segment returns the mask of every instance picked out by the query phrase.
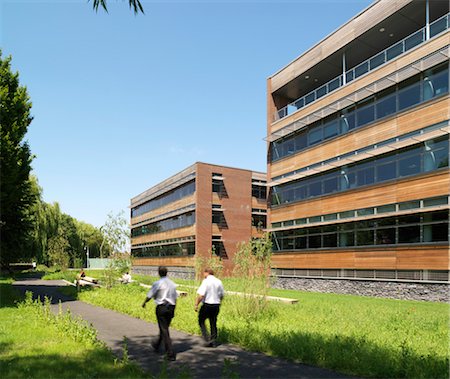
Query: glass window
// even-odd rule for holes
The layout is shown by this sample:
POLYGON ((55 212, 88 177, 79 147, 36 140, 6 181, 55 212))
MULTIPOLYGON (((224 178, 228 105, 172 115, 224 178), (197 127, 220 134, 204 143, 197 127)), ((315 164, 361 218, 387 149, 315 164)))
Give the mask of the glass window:
POLYGON ((340 212, 339 215, 340 219, 350 218, 355 217, 355 211, 346 211, 344 212, 340 212))
POLYGON ((372 184, 375 182, 375 171, 373 167, 367 167, 360 170, 357 173, 357 186, 362 186, 372 184))
POLYGON ((321 97, 322 97, 327 94, 327 86, 325 85, 321 87, 319 87, 316 91, 316 99, 317 99, 321 97))
POLYGON ((341 76, 340 76, 335 79, 329 82, 328 85, 328 91, 330 92, 340 87, 341 85, 341 76))
POLYGON ((324 194, 329 194, 338 191, 338 177, 336 176, 332 177, 331 177, 324 180, 324 194))
POLYGON ((418 84, 411 85, 410 87, 405 88, 398 93, 399 111, 410 107, 419 103, 421 99, 420 83, 416 83, 418 84))
POLYGON ((309 145, 313 145, 321 141, 322 141, 322 128, 320 127, 313 127, 308 133, 308 143, 309 145))
POLYGON ((303 236, 301 237, 296 237, 295 240, 295 248, 298 249, 306 249, 307 247, 307 237, 303 236))
POLYGON ((399 210, 406 210, 420 208, 420 201, 416 200, 418 201, 415 201, 403 202, 399 204, 399 210))
POLYGON ((416 150, 418 150, 416 154, 415 155, 411 155, 402 159, 399 160, 399 176, 408 176, 420 173, 421 171, 421 159, 419 149, 416 150))
POLYGON ((376 112, 377 118, 382 118, 386 116, 390 115, 396 112, 396 95, 394 94, 392 95, 384 98, 377 101, 376 106, 376 112))
POLYGON ((399 225, 412 224, 420 223, 420 215, 416 214, 412 214, 412 215, 399 216, 398 219, 398 223, 399 225))
POLYGON ((388 218, 378 219, 376 222, 378 227, 387 226, 395 226, 396 224, 396 218, 394 217, 390 217, 388 218))
POLYGON ((323 220, 325 221, 329 221, 336 220, 337 218, 337 213, 332 213, 334 214, 328 214, 323 216, 323 220))
POLYGON ((430 24, 430 37, 433 37, 438 34, 447 29, 447 21, 445 17, 441 18, 441 19, 430 24))
POLYGON ((352 231, 350 232, 340 232, 339 235, 339 246, 342 247, 355 246, 355 239, 354 232, 352 231))
POLYGON ((387 49, 386 53, 387 59, 388 60, 390 60, 394 58, 403 53, 403 46, 402 42, 400 42, 387 49))
POLYGON ((308 247, 311 248, 321 248, 321 235, 309 235, 308 238, 308 247))
POLYGON ((295 137, 295 149, 298 151, 303 149, 307 147, 307 137, 306 133, 302 133, 295 137))
POLYGON ((337 247, 337 233, 333 233, 329 234, 324 234, 323 237, 323 247, 337 247))
POLYGON ((444 242, 449 240, 449 227, 448 223, 437 223, 439 224, 425 225, 424 224, 423 235, 423 242, 444 242))
POLYGON ((391 156, 387 159, 380 159, 377 163, 377 181, 380 181, 379 182, 388 180, 393 179, 397 177, 396 172, 396 163, 391 156), (386 162, 387 160, 391 160, 390 162, 386 162))
POLYGON ((410 225, 412 226, 399 227, 398 230, 398 243, 416 243, 420 242, 420 226, 418 225, 410 225))
POLYGON ((405 39, 404 43, 405 45, 405 51, 406 51, 418 45, 424 41, 425 39, 424 30, 420 30, 417 32, 405 39))
POLYGON ((368 72, 369 70, 369 66, 368 62, 363 62, 363 63, 354 68, 355 78, 356 78, 368 72))
POLYGON ((345 133, 352 130, 356 127, 356 112, 354 111, 346 112, 344 110, 340 120, 341 133, 345 133))
POLYGON ((314 101, 315 99, 315 92, 312 92, 308 94, 305 97, 305 105, 306 105, 314 101))
POLYGON ((309 217, 308 219, 309 223, 313 223, 320 222, 323 220, 321 220, 321 216, 312 216, 314 217, 309 217))
POLYGON ((363 208, 365 209, 361 209, 357 210, 357 216, 365 216, 374 214, 374 208, 363 208))
POLYGON ((381 65, 385 62, 385 55, 384 51, 370 59, 369 64, 371 70, 381 65))
POLYGON ((394 212, 396 211, 396 205, 394 204, 388 204, 390 205, 386 205, 377 207, 377 213, 381 213, 394 212))
POLYGON ((395 244, 396 240, 395 235, 395 228, 387 228, 383 229, 378 229, 376 233, 376 242, 378 245, 389 244, 395 244))
POLYGON ((301 200, 306 198, 307 196, 307 187, 305 186, 300 186, 295 189, 295 199, 297 200, 301 200))
POLYGON ((339 134, 339 127, 338 120, 335 120, 331 122, 325 125, 324 124, 323 130, 324 128, 324 139, 328 139, 333 137, 339 134))
POLYGON ((423 215, 424 221, 425 222, 448 221, 449 217, 449 211, 447 210, 443 210, 445 211, 440 211, 428 213, 426 213, 423 215))
POLYGON ((309 197, 320 196, 322 193, 322 183, 319 181, 309 184, 308 189, 309 197))
POLYGON ((374 121, 375 117, 375 109, 374 104, 371 104, 357 110, 357 124, 358 126, 362 126, 371 122, 374 121))
POLYGON ((435 198, 425 199, 423 202, 424 207, 436 206, 443 205, 447 205, 448 203, 448 197, 439 197, 435 198))
POLYGON ((356 238, 357 246, 375 245, 374 236, 374 231, 372 230, 357 230, 356 234, 356 238))

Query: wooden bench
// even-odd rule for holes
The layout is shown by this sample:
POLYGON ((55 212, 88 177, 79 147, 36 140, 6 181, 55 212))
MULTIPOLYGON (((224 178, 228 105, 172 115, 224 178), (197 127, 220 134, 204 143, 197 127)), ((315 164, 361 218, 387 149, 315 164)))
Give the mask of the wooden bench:
POLYGON ((98 279, 91 277, 87 276, 83 276, 85 277, 77 278, 76 282, 77 286, 83 286, 87 285, 92 286, 99 286, 98 283, 98 279))
MULTIPOLYGON (((288 304, 294 304, 298 303, 298 299, 286 298, 282 297, 270 296, 265 296, 266 300, 282 302, 288 304)), ((239 296, 263 297, 263 295, 241 293, 243 292, 228 291, 226 289, 225 294, 227 294, 239 296)), ((185 285, 183 284, 179 286, 190 288, 197 288, 197 287, 189 285, 185 285)))
MULTIPOLYGON (((179 297, 185 297, 189 294, 188 293, 187 291, 183 291, 177 290, 177 293, 179 297)), ((145 288, 151 288, 151 286, 149 285, 145 285, 147 284, 140 283, 140 287, 141 286, 145 288)))

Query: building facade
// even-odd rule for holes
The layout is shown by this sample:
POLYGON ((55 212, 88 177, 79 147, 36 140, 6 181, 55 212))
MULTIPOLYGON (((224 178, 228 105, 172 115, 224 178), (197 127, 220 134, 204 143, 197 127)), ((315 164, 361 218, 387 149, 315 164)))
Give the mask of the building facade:
POLYGON ((252 171, 202 163, 195 164, 131 199, 131 252, 133 259, 133 268, 135 272, 153 273, 159 265, 165 265, 178 272, 179 276, 192 277, 195 256, 206 257, 213 253, 221 257, 224 265, 225 272, 230 274, 233 267, 233 259, 239 243, 261 235, 262 229, 266 227, 267 196, 266 191, 266 174, 252 171))
POLYGON ((449 162, 450 101, 449 96, 449 1, 378 0, 370 6, 268 79, 267 84, 268 113, 267 118, 269 208, 269 227, 274 241, 273 272, 280 279, 294 279, 328 278, 333 281, 354 280, 401 282, 449 283, 449 201, 450 185, 449 162))

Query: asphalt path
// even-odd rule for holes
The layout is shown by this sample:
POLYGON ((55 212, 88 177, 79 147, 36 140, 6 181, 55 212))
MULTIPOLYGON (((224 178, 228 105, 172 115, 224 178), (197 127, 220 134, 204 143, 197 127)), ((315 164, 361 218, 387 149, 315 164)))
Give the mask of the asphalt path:
MULTIPOLYGON (((171 336, 177 357, 176 362, 167 362, 168 377, 186 374, 194 378, 222 378, 236 375, 241 378, 348 378, 346 376, 327 370, 272 357, 258 352, 251 352, 230 344, 222 344, 215 348, 204 347, 202 338, 171 329, 171 336)), ((116 356, 121 357, 123 352, 124 338, 126 338, 129 358, 135 361, 145 370, 155 375, 161 372, 164 355, 155 353, 151 347, 150 343, 158 334, 158 326, 152 323, 73 299, 64 295, 59 291, 61 287, 66 285, 63 281, 57 280, 52 281, 30 278, 17 281, 12 285, 23 292, 28 291, 33 292, 35 298, 51 297, 52 310, 57 313, 60 302, 63 310, 69 309, 72 314, 80 317, 92 325, 98 332, 98 338, 106 343, 116 356)))

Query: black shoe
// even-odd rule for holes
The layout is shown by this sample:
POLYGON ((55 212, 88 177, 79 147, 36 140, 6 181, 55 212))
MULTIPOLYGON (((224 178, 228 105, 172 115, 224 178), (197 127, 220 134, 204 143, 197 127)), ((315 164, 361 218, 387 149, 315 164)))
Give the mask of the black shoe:
POLYGON ((159 345, 154 344, 156 343, 151 343, 151 345, 155 353, 159 352, 159 345))

